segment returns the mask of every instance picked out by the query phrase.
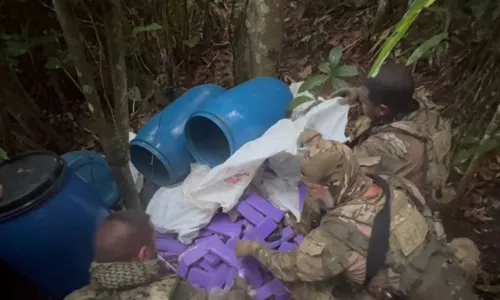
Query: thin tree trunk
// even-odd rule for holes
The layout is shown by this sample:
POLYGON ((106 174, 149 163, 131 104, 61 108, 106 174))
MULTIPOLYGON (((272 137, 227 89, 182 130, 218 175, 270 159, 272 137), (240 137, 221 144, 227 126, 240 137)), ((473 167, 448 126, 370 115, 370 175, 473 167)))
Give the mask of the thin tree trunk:
MULTIPOLYGON (((472 177, 477 170, 478 167, 484 154, 478 151, 472 158, 465 172, 458 185, 457 192, 457 202, 461 202, 461 200, 468 190, 470 186, 469 184, 472 180, 472 177)), ((496 111, 486 129, 482 139, 480 143, 479 148, 485 144, 491 137, 500 127, 500 105, 498 105, 496 111)))
POLYGON ((128 208, 140 208, 139 198, 128 165, 129 158, 128 141, 128 104, 125 97, 126 89, 126 72, 123 54, 124 48, 120 46, 122 38, 121 22, 117 28, 115 25, 121 14, 113 1, 109 7, 111 11, 107 12, 108 16, 106 24, 111 26, 110 32, 107 36, 113 85, 114 102, 115 108, 114 113, 116 118, 114 124, 109 124, 105 117, 93 77, 92 69, 85 56, 84 48, 80 39, 80 33, 77 20, 70 0, 53 0, 54 7, 64 35, 71 56, 74 62, 85 99, 88 103, 98 135, 101 141, 105 155, 113 170, 124 204, 128 208))
POLYGON ((245 17, 240 17, 237 32, 237 43, 235 56, 235 79, 236 83, 240 83, 249 79, 256 77, 264 76, 277 77, 278 73, 278 65, 283 38, 285 9, 288 0, 248 0, 248 4, 245 10, 245 17))
POLYGON ((110 70, 113 88, 114 114, 115 129, 113 138, 103 142, 104 147, 111 156, 106 155, 108 161, 114 172, 115 176, 123 203, 128 208, 140 208, 140 204, 139 195, 136 189, 129 166, 130 157, 129 146, 129 112, 127 94, 127 76, 125 58, 125 48, 123 34, 121 0, 111 0, 109 1, 103 1, 103 9, 110 70))

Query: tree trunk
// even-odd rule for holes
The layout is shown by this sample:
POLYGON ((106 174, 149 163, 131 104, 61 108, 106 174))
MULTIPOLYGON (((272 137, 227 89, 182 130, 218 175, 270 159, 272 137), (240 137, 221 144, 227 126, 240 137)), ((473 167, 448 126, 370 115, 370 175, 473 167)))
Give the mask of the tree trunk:
POLYGON ((278 73, 277 69, 280 55, 284 31, 284 23, 286 0, 249 0, 245 10, 245 16, 240 16, 238 20, 234 54, 235 60, 234 76, 236 84, 243 82, 252 78, 263 76, 277 77, 278 73))
POLYGON ((126 72, 122 42, 122 29, 120 21, 120 12, 119 1, 109 0, 113 2, 106 5, 105 13, 108 47, 113 85, 114 107, 112 125, 107 122, 95 84, 91 67, 85 56, 84 48, 81 42, 77 19, 74 13, 71 1, 67 0, 53 0, 54 7, 64 35, 71 56, 74 62, 85 99, 88 103, 98 135, 101 141, 105 155, 114 173, 124 205, 128 208, 140 208, 139 198, 128 165, 129 160, 128 137, 128 103, 125 96, 127 91, 126 72))

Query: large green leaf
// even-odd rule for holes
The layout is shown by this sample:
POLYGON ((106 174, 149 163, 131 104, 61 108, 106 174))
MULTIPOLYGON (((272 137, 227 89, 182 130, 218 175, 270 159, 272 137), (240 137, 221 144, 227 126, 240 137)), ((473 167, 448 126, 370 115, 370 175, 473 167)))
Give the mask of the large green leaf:
POLYGON ((16 40, 6 40, 5 43, 4 54, 8 57, 18 57, 23 55, 27 53, 28 51, 28 46, 24 41, 16 40))
POLYGON ((335 47, 330 51, 329 56, 330 67, 332 68, 336 68, 339 64, 341 60, 342 56, 342 48, 338 47, 335 47))
POLYGON ((319 74, 321 75, 318 75, 310 76, 300 87, 298 92, 301 93, 306 91, 310 91, 318 87, 322 86, 327 79, 328 79, 328 75, 319 74))
POLYGON ((382 48, 378 54, 374 64, 373 65, 368 74, 371 78, 377 75, 381 67, 393 49, 406 34, 408 30, 418 16, 421 12, 423 8, 428 7, 433 4, 436 0, 415 0, 397 25, 390 38, 386 40, 382 48))
POLYGON ((328 62, 324 62, 318 65, 318 70, 323 73, 326 74, 330 74, 330 63, 328 62))
POLYGON ((344 80, 340 78, 332 77, 331 79, 331 83, 333 88, 335 91, 349 86, 349 84, 344 80))
POLYGON ((296 108, 304 103, 310 102, 316 100, 307 96, 300 96, 295 98, 294 98, 291 104, 290 105, 289 109, 292 111, 296 108))
POLYGON ((358 75, 358 71, 356 66, 354 65, 342 65, 344 66, 340 66, 334 69, 331 75, 337 77, 350 77, 358 75))
POLYGON ((424 42, 416 49, 414 51, 409 58, 406 63, 406 65, 411 65, 417 62, 423 57, 427 56, 429 54, 445 40, 449 37, 447 33, 443 33, 435 35, 424 42))

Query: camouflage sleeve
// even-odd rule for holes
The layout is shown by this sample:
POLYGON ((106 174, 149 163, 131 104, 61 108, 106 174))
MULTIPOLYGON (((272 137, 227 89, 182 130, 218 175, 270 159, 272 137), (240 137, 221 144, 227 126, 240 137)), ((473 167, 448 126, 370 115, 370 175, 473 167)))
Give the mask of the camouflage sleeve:
POLYGON ((390 132, 388 133, 380 133, 371 136, 362 143, 354 147, 354 153, 365 172, 370 173, 387 172, 391 170, 383 170, 384 166, 390 166, 397 169, 400 164, 408 161, 406 145, 395 133, 390 132))
POLYGON ((259 262, 265 266, 279 279, 283 281, 305 281, 309 282, 325 280, 341 273, 346 269, 351 251, 347 246, 336 239, 320 226, 309 233, 304 239, 299 248, 287 253, 281 253, 278 251, 270 249, 263 245, 258 243, 253 243, 250 249, 250 255, 256 258, 259 262))

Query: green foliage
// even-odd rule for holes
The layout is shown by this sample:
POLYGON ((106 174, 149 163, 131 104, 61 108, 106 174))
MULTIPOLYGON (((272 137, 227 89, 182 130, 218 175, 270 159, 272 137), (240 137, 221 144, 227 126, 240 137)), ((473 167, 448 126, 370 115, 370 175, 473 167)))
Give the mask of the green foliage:
POLYGON ((500 132, 488 138, 484 143, 481 143, 481 139, 476 137, 472 137, 464 138, 460 144, 459 151, 454 155, 452 164, 457 167, 464 166, 477 152, 481 157, 491 151, 495 150, 500 149, 500 132))
POLYGON ((317 89, 323 86, 328 79, 331 83, 334 89, 338 89, 340 87, 344 87, 349 85, 342 78, 355 76, 358 75, 357 67, 353 65, 340 65, 341 60, 342 56, 342 49, 337 47, 331 50, 329 54, 328 61, 322 63, 318 65, 318 69, 322 74, 310 76, 301 86, 299 90, 299 94, 300 93, 307 91, 314 95, 317 89))
POLYGON ((158 31, 163 29, 164 28, 160 25, 156 23, 152 23, 152 24, 145 26, 138 26, 133 28, 132 33, 134 36, 140 33, 149 32, 153 32, 158 31))
POLYGON ((8 156, 6 152, 0 147, 0 160, 8 160, 8 156))
POLYGON ((410 7, 407 11, 403 17, 396 26, 391 36, 387 39, 383 45, 381 50, 378 54, 374 64, 373 65, 368 74, 371 78, 377 75, 381 67, 387 58, 394 48, 406 34, 408 30, 421 12, 424 8, 428 7, 433 4, 436 0, 416 0, 412 2, 410 7))
POLYGON ((424 58, 430 58, 434 55, 438 56, 446 51, 448 44, 447 45, 448 33, 446 32, 439 34, 435 35, 422 43, 417 49, 415 49, 407 61, 405 65, 412 65, 416 63, 420 60, 424 58))
MULTIPOLYGON (((350 77, 358 75, 357 67, 353 65, 341 65, 342 55, 342 48, 336 47, 329 52, 328 61, 320 63, 317 68, 321 74, 309 76, 300 87, 298 93, 307 92, 311 93, 315 97, 318 91, 328 80, 335 91, 341 88, 350 86, 343 78, 350 77)), ((314 100, 315 99, 305 96, 299 96, 293 100, 290 109, 292 110, 303 103, 314 100)))

